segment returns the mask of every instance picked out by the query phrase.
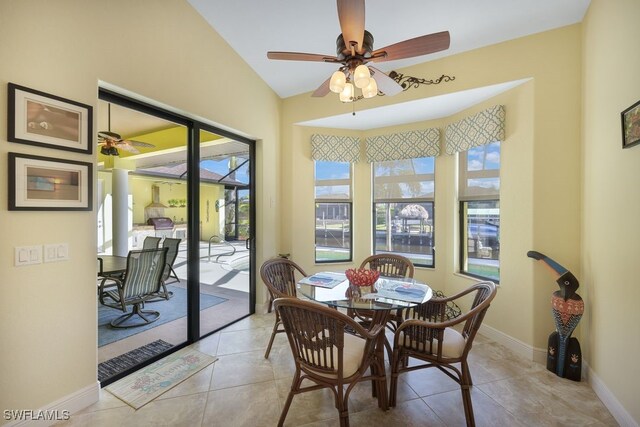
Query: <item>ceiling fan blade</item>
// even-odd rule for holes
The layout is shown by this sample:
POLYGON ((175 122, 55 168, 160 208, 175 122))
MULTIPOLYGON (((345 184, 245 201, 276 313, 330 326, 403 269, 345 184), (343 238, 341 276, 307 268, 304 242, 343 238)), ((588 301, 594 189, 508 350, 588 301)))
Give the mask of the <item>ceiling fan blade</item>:
POLYGON ((443 31, 406 40, 374 51, 372 55, 374 62, 382 62, 407 58, 429 54, 448 49, 450 45, 450 35, 448 31, 443 31), (383 55, 386 51, 386 56, 383 55))
POLYGON ((127 144, 125 145, 133 146, 144 147, 155 148, 155 145, 149 143, 133 140, 124 140, 121 142, 127 144))
POLYGON ((267 53, 267 58, 274 60, 291 60, 302 61, 325 62, 333 63, 335 62, 339 63, 340 61, 334 56, 318 54, 314 54, 297 52, 285 52, 271 51, 267 53))
POLYGON ((363 54, 363 41, 365 26, 365 0, 337 0, 337 7, 339 20, 343 38, 348 52, 352 43, 356 43, 355 52, 363 54))
POLYGON ((372 66, 368 66, 373 72, 372 76, 376 81, 379 91, 383 92, 386 96, 392 96, 398 94, 404 90, 399 84, 384 73, 380 70, 372 66))
POLYGON ((330 92, 330 88, 329 87, 331 78, 329 78, 326 80, 313 92, 312 97, 323 97, 329 93, 330 92))
POLYGON ((121 141, 122 139, 120 135, 116 133, 108 131, 99 131, 98 133, 98 137, 102 139, 117 142, 117 141, 121 141))
POLYGON ((115 146, 119 149, 122 149, 131 153, 135 154, 139 154, 141 152, 129 144, 124 143, 120 143, 115 146))

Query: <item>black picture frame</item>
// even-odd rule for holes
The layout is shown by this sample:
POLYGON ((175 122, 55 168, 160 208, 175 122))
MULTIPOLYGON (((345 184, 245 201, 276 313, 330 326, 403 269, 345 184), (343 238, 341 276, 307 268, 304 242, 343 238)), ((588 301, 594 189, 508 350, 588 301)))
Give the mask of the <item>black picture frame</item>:
POLYGON ((634 104, 621 112, 622 136, 622 148, 625 149, 640 144, 640 100, 634 104))
POLYGON ((8 83, 8 111, 7 140, 12 142, 89 154, 93 152, 92 136, 93 114, 93 107, 85 104, 12 83, 8 83))
POLYGON ((8 157, 8 210, 13 211, 91 211, 93 204, 93 163, 83 162, 9 152, 8 157))

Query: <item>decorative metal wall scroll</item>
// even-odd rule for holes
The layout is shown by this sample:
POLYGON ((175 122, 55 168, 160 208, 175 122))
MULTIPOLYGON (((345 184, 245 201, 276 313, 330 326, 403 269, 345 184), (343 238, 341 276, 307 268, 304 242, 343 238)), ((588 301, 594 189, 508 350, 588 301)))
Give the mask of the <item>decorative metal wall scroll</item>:
POLYGON ((436 79, 431 80, 419 78, 402 74, 395 71, 391 71, 388 76, 392 79, 402 87, 404 92, 411 88, 417 88, 421 85, 434 85, 439 84, 443 82, 449 82, 455 80, 455 75, 454 77, 443 75, 436 79))

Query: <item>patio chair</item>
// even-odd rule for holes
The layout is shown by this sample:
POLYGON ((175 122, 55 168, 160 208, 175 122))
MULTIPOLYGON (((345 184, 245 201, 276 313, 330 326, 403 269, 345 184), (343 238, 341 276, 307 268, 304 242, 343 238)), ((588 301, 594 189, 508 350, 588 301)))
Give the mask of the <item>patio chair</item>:
POLYGON ((167 248, 158 248, 156 249, 138 250, 130 251, 127 258, 127 268, 123 279, 115 277, 106 278, 116 283, 116 289, 108 289, 105 284, 106 280, 102 280, 99 291, 99 302, 106 306, 121 310, 126 313, 110 322, 111 326, 115 328, 126 328, 145 325, 156 321, 160 316, 159 311, 143 310, 144 303, 153 299, 157 298, 162 282, 162 276, 166 262, 167 248), (141 318, 143 322, 127 323, 134 315, 141 318), (127 312, 127 306, 132 306, 131 312, 127 312))
MULTIPOLYGON (((276 298, 297 298, 296 285, 296 273, 302 278, 308 276, 299 265, 289 259, 281 258, 276 258, 265 261, 260 269, 260 275, 269 292, 270 296, 269 307, 276 298)), ((264 358, 268 358, 276 334, 284 332, 284 329, 278 328, 282 323, 278 312, 276 311, 275 315, 276 319, 264 358)))
POLYGON ((371 330, 365 329, 352 319, 339 311, 319 304, 288 297, 275 299, 274 305, 286 332, 295 363, 295 372, 291 387, 277 426, 283 425, 294 395, 323 388, 330 388, 335 396, 335 406, 339 414, 340 426, 349 426, 348 402, 349 396, 355 385, 361 381, 372 380, 377 390, 380 405, 386 408, 386 379, 383 361, 376 357, 375 349, 378 333, 384 333, 384 325, 378 325, 371 330), (356 335, 345 333, 345 326, 354 330, 356 335), (301 387, 305 379, 316 384, 301 387))
POLYGON ((159 247, 159 244, 162 239, 158 237, 148 236, 146 236, 143 242, 143 248, 141 249, 155 249, 159 247))
POLYGON ((162 243, 162 248, 167 248, 166 263, 163 271, 161 287, 156 299, 149 301, 154 301, 162 299, 168 300, 173 296, 173 292, 167 290, 166 284, 169 283, 180 282, 173 268, 179 249, 179 245, 182 239, 169 238, 165 238, 162 243), (172 282, 167 282, 170 278, 174 279, 172 282))
POLYGON ((446 298, 433 298, 412 311, 413 319, 403 320, 394 335, 393 354, 391 361, 391 376, 389 400, 390 406, 395 406, 399 374, 423 368, 436 367, 460 385, 467 426, 475 426, 470 389, 472 384, 467 358, 477 332, 490 305, 497 292, 495 284, 491 282, 479 282, 456 295, 446 298), (456 318, 448 320, 446 314, 448 302, 460 299, 465 296, 474 298, 468 311, 456 318), (410 357, 425 362, 419 365, 409 365, 408 361, 410 357), (463 324, 461 332, 453 328, 463 324), (459 362, 460 368, 454 367, 459 362))

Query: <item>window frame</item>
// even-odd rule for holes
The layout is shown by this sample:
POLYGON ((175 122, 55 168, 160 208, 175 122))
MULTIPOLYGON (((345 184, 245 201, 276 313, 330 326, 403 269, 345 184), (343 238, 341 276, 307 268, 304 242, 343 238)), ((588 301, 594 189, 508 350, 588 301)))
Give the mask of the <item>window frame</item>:
MULTIPOLYGON (((496 202, 500 203, 500 198, 502 159, 502 141, 496 141, 490 144, 486 144, 483 159, 483 166, 488 154, 486 148, 495 142, 499 143, 500 161, 498 168, 484 169, 469 171, 467 166, 462 167, 463 160, 468 165, 468 150, 458 153, 458 207, 459 235, 459 266, 458 270, 460 274, 483 280, 490 280, 496 283, 500 284, 500 258, 498 254, 498 278, 484 276, 474 273, 468 271, 468 228, 467 209, 464 204, 483 202, 496 202), (499 186, 497 191, 469 191, 468 183, 468 179, 497 178, 499 186)), ((500 237, 498 237, 498 246, 500 241, 500 237)), ((478 147, 472 147, 471 150, 478 147)))
POLYGON ((354 190, 353 185, 354 175, 354 170, 353 163, 349 162, 314 160, 314 250, 314 264, 325 264, 353 262, 353 221, 354 213, 353 194, 354 190), (318 245, 317 240, 317 219, 316 214, 319 204, 344 204, 348 206, 349 214, 349 254, 348 258, 336 260, 319 260, 317 256, 318 254, 317 249, 318 245), (317 162, 321 161, 325 163, 348 163, 349 167, 349 179, 341 179, 318 180, 316 176, 317 172, 317 162), (316 191, 319 180, 323 183, 319 186, 332 186, 343 185, 348 180, 349 182, 349 198, 318 198, 316 191))
MULTIPOLYGON (((424 268, 435 269, 436 265, 435 224, 435 199, 436 175, 435 171, 436 167, 436 156, 427 156, 417 158, 433 158, 433 172, 416 174, 411 175, 414 178, 410 181, 418 182, 433 181, 433 197, 403 198, 384 198, 376 199, 376 187, 375 164, 383 162, 371 162, 371 182, 372 218, 371 225, 372 247, 372 254, 388 253, 393 254, 407 254, 396 251, 385 250, 383 251, 377 251, 376 247, 377 231, 376 227, 377 223, 376 206, 379 204, 395 204, 399 203, 410 204, 416 204, 431 203, 431 224, 432 229, 431 236, 432 260, 431 264, 412 263, 417 267, 424 268)), ((403 179, 403 175, 379 176, 390 183, 391 182, 404 183, 411 182, 403 179)), ((401 159, 404 160, 412 161, 416 159, 401 159)), ((401 161, 399 160, 390 160, 393 161, 401 161)))

